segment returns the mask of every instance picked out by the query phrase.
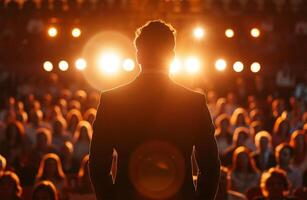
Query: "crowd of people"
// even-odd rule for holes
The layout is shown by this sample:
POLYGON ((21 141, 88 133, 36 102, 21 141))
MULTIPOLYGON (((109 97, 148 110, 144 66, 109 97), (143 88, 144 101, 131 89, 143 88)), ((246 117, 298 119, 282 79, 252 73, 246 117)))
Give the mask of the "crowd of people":
MULTIPOLYGON (((0 195, 2 200, 17 199, 39 199, 43 196, 53 199, 67 200, 72 199, 95 199, 88 175, 88 155, 92 132, 92 126, 99 101, 99 92, 76 89, 65 89, 60 86, 42 90, 36 85, 31 86, 37 90, 26 90, 27 87, 19 86, 18 95, 4 97, 5 103, 0 113, 0 195)), ((236 92, 229 92, 225 97, 219 96, 217 91, 212 90, 207 93, 207 103, 216 127, 216 139, 222 164, 220 184, 217 199, 254 199, 258 196, 272 200, 295 196, 299 199, 303 199, 306 193, 307 179, 307 122, 306 101, 302 98, 291 97, 287 98, 280 98, 270 95, 265 98, 261 98, 254 95, 247 96, 244 102, 239 103, 236 92)))

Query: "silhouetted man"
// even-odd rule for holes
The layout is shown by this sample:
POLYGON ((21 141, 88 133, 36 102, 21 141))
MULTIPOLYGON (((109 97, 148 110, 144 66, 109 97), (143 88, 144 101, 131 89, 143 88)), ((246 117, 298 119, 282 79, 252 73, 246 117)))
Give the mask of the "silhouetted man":
POLYGON ((168 76, 168 68, 170 61, 174 59, 175 35, 175 29, 161 21, 151 21, 136 31, 135 45, 137 50, 137 59, 142 68, 142 72, 131 84, 106 92, 102 93, 96 119, 93 126, 94 130, 91 146, 89 163, 91 180, 98 200, 145 200, 149 199, 188 200, 196 199, 203 200, 210 200, 215 198, 219 177, 220 163, 214 135, 214 127, 206 103, 204 95, 189 90, 174 83, 168 76))

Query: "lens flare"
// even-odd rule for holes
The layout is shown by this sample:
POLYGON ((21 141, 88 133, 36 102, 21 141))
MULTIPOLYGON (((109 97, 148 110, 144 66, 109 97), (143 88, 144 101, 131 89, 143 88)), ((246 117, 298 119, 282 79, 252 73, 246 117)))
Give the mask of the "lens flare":
POLYGON ((124 60, 123 63, 123 69, 126 71, 133 71, 135 67, 135 63, 132 59, 128 58, 124 60))
POLYGON ((169 73, 173 75, 178 73, 181 69, 182 65, 181 61, 177 58, 175 58, 171 64, 170 67, 169 73))
POLYGON ((255 38, 259 37, 261 33, 259 29, 257 28, 252 28, 250 32, 251 36, 255 38))
POLYGON ((223 59, 218 59, 215 63, 215 68, 219 71, 224 71, 225 70, 227 66, 227 62, 223 59))
POLYGON ((114 74, 118 72, 119 70, 120 64, 120 60, 119 56, 116 53, 110 52, 103 54, 99 57, 98 64, 98 66, 101 72, 105 73, 111 75, 109 74, 114 74))
POLYGON ((58 33, 58 30, 54 27, 50 27, 48 30, 48 35, 51 37, 56 37, 58 33))
POLYGON ((85 59, 81 58, 80 58, 76 60, 75 65, 77 70, 82 71, 83 70, 87 67, 87 63, 85 59))
POLYGON ((260 63, 256 62, 255 62, 251 64, 251 68, 250 68, 253 73, 257 73, 261 70, 261 66, 260 63))
POLYGON ((225 32, 225 36, 228 38, 233 38, 235 34, 233 30, 231 29, 227 29, 225 32))
POLYGON ((61 60, 58 65, 59 69, 62 71, 67 71, 69 67, 69 65, 67 61, 63 60, 61 60))
POLYGON ((53 69, 53 64, 49 61, 45 61, 43 65, 44 70, 48 72, 51 72, 53 69))

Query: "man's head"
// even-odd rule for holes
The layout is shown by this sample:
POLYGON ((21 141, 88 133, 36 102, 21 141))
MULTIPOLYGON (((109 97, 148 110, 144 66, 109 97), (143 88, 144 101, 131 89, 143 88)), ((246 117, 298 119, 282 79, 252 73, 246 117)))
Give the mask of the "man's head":
POLYGON ((175 54, 174 50, 175 46, 175 35, 176 31, 172 26, 160 20, 156 20, 154 21, 150 21, 136 31, 135 45, 137 52, 137 58, 138 62, 142 67, 143 69, 160 70, 165 70, 173 59, 175 54))

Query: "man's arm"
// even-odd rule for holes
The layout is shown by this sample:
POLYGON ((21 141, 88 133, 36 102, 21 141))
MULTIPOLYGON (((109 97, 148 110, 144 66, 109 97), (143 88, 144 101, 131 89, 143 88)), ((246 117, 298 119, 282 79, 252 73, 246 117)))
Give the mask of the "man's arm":
MULTIPOLYGON (((197 194, 197 199, 202 200, 206 199, 207 200, 214 200, 218 187, 220 172, 220 162, 218 154, 218 150, 215 138, 214 136, 215 128, 212 121, 211 116, 208 109, 205 100, 203 103, 201 110, 200 127, 197 133, 195 143, 196 150, 197 160, 199 167, 200 173, 198 177, 197 194)), ((205 98, 203 95, 202 97, 204 100, 205 98)))
POLYGON ((89 165, 90 178, 95 191, 97 200, 108 200, 113 199, 114 191, 114 186, 112 182, 112 179, 110 175, 110 169, 112 162, 112 156, 114 145, 112 134, 112 131, 109 126, 110 122, 110 116, 108 116, 108 112, 102 107, 106 105, 102 103, 103 99, 103 95, 101 95, 100 104, 98 108, 97 115, 93 125, 93 134, 90 148, 89 165))

